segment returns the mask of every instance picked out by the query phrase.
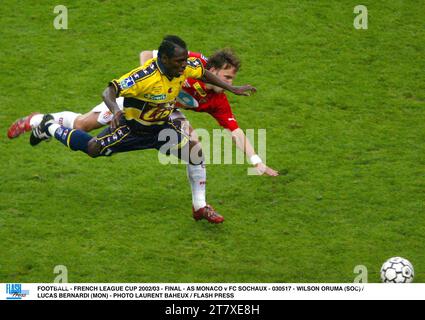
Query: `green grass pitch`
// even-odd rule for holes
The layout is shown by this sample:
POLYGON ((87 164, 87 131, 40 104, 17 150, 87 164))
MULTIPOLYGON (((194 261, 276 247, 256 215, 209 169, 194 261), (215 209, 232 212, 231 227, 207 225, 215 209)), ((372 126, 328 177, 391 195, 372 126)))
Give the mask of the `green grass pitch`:
MULTIPOLYGON (((55 265, 66 265, 69 282, 353 282, 355 265, 366 265, 370 282, 379 282, 379 268, 388 257, 401 256, 411 260, 416 270, 415 282, 425 282, 425 75, 425 3, 421 1, 271 1, 143 1, 61 1, 68 9, 68 30, 56 30, 53 26, 55 1, 21 1, 3 0, 0 10, 0 177, 0 282, 53 282, 55 265), (158 163, 156 151, 133 152, 108 158, 91 159, 81 153, 71 152, 55 141, 32 148, 28 143, 28 135, 12 140, 7 140, 6 131, 12 121, 33 111, 52 112, 68 109, 84 113, 98 103, 108 81, 138 66, 138 53, 144 49, 156 49, 165 34, 179 34, 193 51, 201 51, 207 55, 222 47, 232 47, 244 61, 235 83, 251 83, 259 89, 253 97, 228 96, 241 128, 267 129, 267 163, 281 172, 278 178, 247 176, 248 165, 208 165, 207 199, 227 219, 223 225, 210 225, 204 221, 196 223, 191 216, 191 198, 184 165, 164 166, 158 163), (368 7, 368 30, 355 30, 353 8, 360 3, 368 7)), ((219 127, 209 115, 185 112, 194 127, 211 130, 219 127)))

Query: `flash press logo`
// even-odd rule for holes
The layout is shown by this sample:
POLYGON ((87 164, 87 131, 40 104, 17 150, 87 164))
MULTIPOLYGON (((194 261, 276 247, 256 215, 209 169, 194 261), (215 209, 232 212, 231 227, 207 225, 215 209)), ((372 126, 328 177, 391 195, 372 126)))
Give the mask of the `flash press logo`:
POLYGON ((6 299, 9 300, 20 300, 28 295, 29 295, 29 290, 22 290, 22 284, 16 284, 18 283, 11 284, 13 283, 10 283, 6 284, 6 296, 7 294, 6 299))

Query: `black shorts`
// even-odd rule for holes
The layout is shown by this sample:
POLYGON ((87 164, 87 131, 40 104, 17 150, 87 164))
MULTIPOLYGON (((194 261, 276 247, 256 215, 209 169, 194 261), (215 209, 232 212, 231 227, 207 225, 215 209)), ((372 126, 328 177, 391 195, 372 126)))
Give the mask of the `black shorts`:
POLYGON ((166 154, 170 154, 174 150, 182 149, 189 141, 189 136, 181 129, 181 119, 177 119, 175 120, 170 120, 162 125, 156 125, 154 129, 151 127, 147 127, 145 131, 143 128, 135 130, 126 124, 125 120, 121 121, 120 126, 114 129, 110 127, 105 128, 101 133, 97 135, 97 141, 101 148, 100 153, 101 156, 108 156, 114 153, 134 151, 135 150, 156 149, 166 154))

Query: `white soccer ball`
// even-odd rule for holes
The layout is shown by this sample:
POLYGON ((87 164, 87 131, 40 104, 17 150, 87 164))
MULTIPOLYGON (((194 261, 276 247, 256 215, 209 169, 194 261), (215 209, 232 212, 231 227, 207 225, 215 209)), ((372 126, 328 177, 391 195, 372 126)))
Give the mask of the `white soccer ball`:
POLYGON ((399 257, 392 257, 383 264, 381 268, 381 278, 382 282, 387 283, 411 283, 414 277, 414 269, 411 263, 406 259, 399 257))

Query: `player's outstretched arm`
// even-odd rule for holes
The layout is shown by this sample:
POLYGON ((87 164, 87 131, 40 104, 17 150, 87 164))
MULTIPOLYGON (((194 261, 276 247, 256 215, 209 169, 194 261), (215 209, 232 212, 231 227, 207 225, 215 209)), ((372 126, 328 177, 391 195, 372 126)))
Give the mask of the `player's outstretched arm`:
POLYGON ((243 151, 250 160, 259 174, 262 175, 264 174, 268 176, 277 176, 279 175, 278 171, 268 167, 263 163, 260 157, 256 154, 255 150, 248 139, 244 133, 242 129, 238 128, 231 132, 232 139, 235 143, 236 147, 243 151))
POLYGON ((112 86, 108 86, 104 91, 102 95, 103 100, 108 108, 113 113, 114 117, 112 121, 111 122, 111 127, 116 128, 119 124, 119 119, 122 112, 119 107, 116 101, 116 92, 114 87, 112 86))
POLYGON ((140 54, 140 64, 141 66, 145 64, 145 62, 153 58, 153 51, 142 51, 140 54))
POLYGON ((207 83, 209 83, 222 88, 231 92, 237 95, 241 95, 248 96, 252 93, 256 93, 256 88, 250 85, 238 86, 234 86, 227 83, 219 78, 219 77, 207 70, 206 69, 204 75, 201 80, 207 83))

